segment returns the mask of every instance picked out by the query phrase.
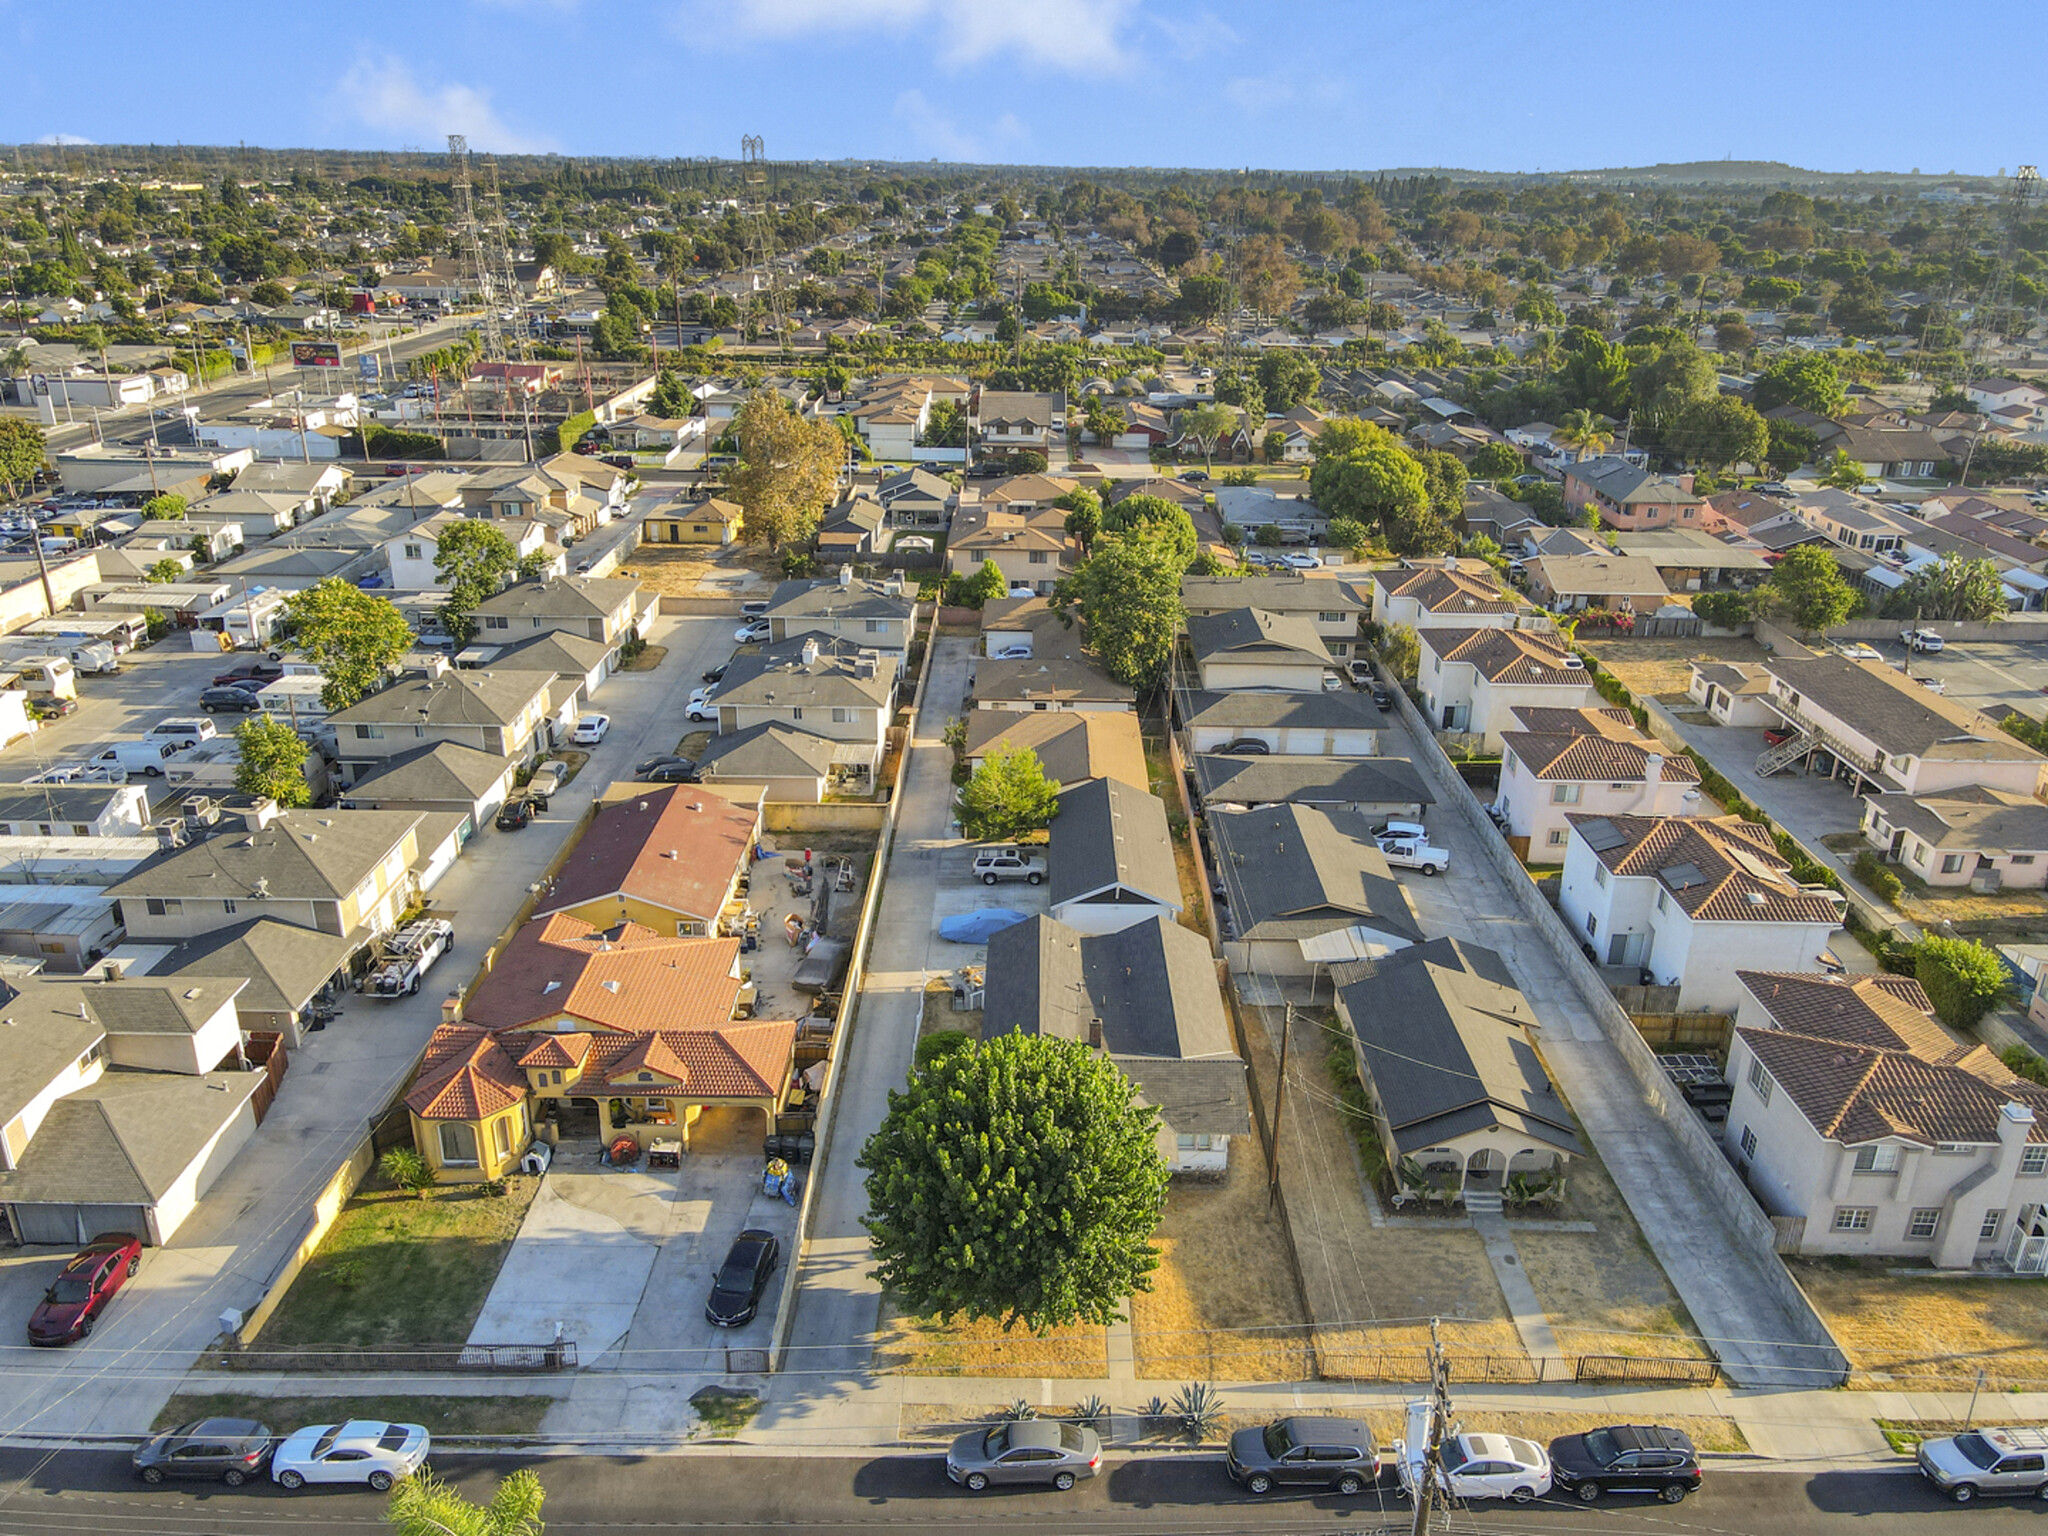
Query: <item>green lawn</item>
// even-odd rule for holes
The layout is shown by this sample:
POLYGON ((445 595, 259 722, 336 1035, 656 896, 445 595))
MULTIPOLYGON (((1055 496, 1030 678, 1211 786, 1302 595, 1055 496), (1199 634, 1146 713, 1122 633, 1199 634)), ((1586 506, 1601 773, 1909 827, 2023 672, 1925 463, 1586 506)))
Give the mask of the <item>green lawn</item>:
POLYGON ((434 1436, 525 1435, 536 1433, 553 1398, 542 1396, 404 1396, 333 1398, 289 1396, 272 1397, 238 1393, 180 1394, 172 1396, 154 1420, 153 1429, 165 1429, 197 1418, 225 1417, 257 1420, 283 1435, 302 1425, 342 1422, 354 1418, 421 1424, 434 1436))
POLYGON ((482 1186, 441 1187, 422 1200, 373 1180, 349 1203, 312 1262, 307 1265, 260 1336, 261 1347, 372 1347, 409 1344, 457 1344, 465 1342, 539 1183, 536 1177, 507 1179, 505 1195, 485 1194, 482 1186))

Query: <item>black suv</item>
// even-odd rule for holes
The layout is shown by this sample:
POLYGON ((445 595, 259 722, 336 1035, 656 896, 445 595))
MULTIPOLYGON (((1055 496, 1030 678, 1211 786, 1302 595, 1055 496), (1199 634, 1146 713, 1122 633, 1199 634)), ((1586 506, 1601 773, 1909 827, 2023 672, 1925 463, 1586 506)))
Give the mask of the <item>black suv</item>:
POLYGON ((1294 1417, 1263 1426, 1240 1429, 1230 1439, 1226 1462, 1228 1476, 1253 1494, 1264 1494, 1281 1485, 1328 1488, 1346 1496, 1359 1493, 1377 1482, 1380 1470, 1377 1447, 1371 1431, 1363 1422, 1347 1419, 1294 1417))
POLYGON ((1572 1491, 1581 1501, 1591 1503, 1610 1493, 1650 1493, 1673 1505, 1701 1486, 1702 1472, 1695 1447, 1685 1434, 1672 1428, 1653 1426, 1612 1426, 1554 1439, 1549 1446, 1556 1488, 1572 1491))

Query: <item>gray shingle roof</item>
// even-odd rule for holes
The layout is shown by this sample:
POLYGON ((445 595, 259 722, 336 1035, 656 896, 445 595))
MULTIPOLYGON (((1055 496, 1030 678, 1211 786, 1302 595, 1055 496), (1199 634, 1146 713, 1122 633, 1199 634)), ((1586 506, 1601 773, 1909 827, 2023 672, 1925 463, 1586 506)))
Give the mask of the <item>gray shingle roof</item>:
POLYGON ((1575 1155, 1584 1152, 1570 1112, 1555 1091, 1527 1033, 1535 1015, 1497 952, 1444 937, 1377 961, 1369 974, 1338 988, 1338 1010, 1357 1038, 1365 1066, 1400 1153, 1408 1155, 1454 1137, 1497 1125, 1575 1155))
POLYGON ((588 618, 609 616, 638 592, 642 584, 635 578, 598 578, 581 576, 538 583, 522 582, 485 600, 476 610, 480 614, 503 617, 588 618))
POLYGON ((152 897, 218 900, 249 898, 260 881, 273 899, 337 901, 356 889, 423 818, 413 811, 304 811, 282 812, 271 825, 256 833, 226 829, 184 848, 159 853, 105 892, 116 899, 152 897))
POLYGON ((1305 660, 1328 665, 1331 657, 1312 620, 1297 613, 1278 614, 1255 608, 1244 607, 1206 615, 1190 615, 1185 621, 1189 640, 1197 661, 1223 659, 1246 663, 1272 661, 1297 664, 1305 660))
POLYGON ((329 722, 337 726, 357 724, 452 726, 502 726, 515 724, 537 695, 544 693, 551 676, 524 670, 466 669, 449 671, 436 678, 409 676, 329 716, 329 722))
POLYGON ((1290 693, 1257 691, 1209 692, 1190 689, 1177 696, 1176 709, 1182 723, 1189 726, 1217 726, 1233 728, 1380 729, 1382 721, 1368 696, 1354 691, 1311 693, 1290 693))
POLYGON ((191 1035, 196 1032, 241 991, 246 983, 241 977, 194 978, 176 981, 151 978, 96 983, 78 990, 78 998, 110 1035, 137 1034, 191 1035))
POLYGON ((480 798, 513 770, 513 761, 462 744, 436 743, 390 759, 358 780, 350 792, 352 798, 363 800, 434 802, 480 798))
POLYGON ((1247 805, 1286 802, 1312 804, 1395 803, 1432 804, 1434 799, 1413 763, 1403 758, 1357 758, 1314 756, 1261 757, 1220 754, 1197 754, 1192 761, 1203 802, 1210 805, 1247 805))
POLYGON ((1889 755, 1910 755, 1924 758, 2012 761, 2040 758, 2020 743, 1980 712, 1936 696, 1879 663, 1858 662, 1839 657, 1793 658, 1771 657, 1761 665, 1802 696, 1869 738, 1889 755))
POLYGON ((154 1205, 177 1181, 266 1080, 263 1072, 184 1074, 110 1070, 96 1083, 56 1101, 14 1171, 0 1174, 0 1200, 25 1203, 154 1205))
POLYGON ((862 647, 848 640, 808 635, 762 646, 758 652, 736 654, 717 690, 718 705, 771 708, 838 705, 873 709, 887 703, 895 683, 899 665, 888 652, 879 655, 873 676, 857 676, 862 647), (806 645, 817 646, 816 659, 807 663, 802 656, 806 645))
POLYGON ((266 917, 177 945, 150 973, 155 979, 214 976, 247 979, 247 986, 236 995, 237 1008, 251 1012, 274 1013, 297 1011, 346 963, 353 945, 348 939, 266 917))
POLYGON ((1115 933, 1089 937, 1042 915, 996 934, 989 943, 984 1037, 1017 1031, 1088 1041, 1095 1019, 1101 1022, 1101 1047, 1177 1133, 1243 1134, 1250 1128, 1244 1063, 1234 1053, 1209 949, 1201 937, 1166 918, 1154 918, 1115 933))
POLYGON ((706 777, 732 779, 812 777, 828 774, 835 759, 835 742, 782 721, 770 721, 727 735, 714 736, 698 761, 706 777))
POLYGON ((1181 900, 1177 868, 1163 802, 1143 790, 1108 778, 1087 781, 1059 794, 1059 813, 1050 826, 1050 900, 1055 906, 1117 888, 1179 909, 1181 900))
POLYGON ((1872 797, 1882 816, 1894 826, 1910 829, 1934 847, 1996 852, 2048 850, 2048 807, 2031 797, 1981 786, 1966 786, 1916 797, 1902 793, 1888 793, 1872 797))
POLYGON ((1415 944, 1424 938, 1405 891, 1393 877, 1362 815, 1289 804, 1244 811, 1218 811, 1209 816, 1209 826, 1236 931, 1245 941, 1298 940, 1353 926, 1366 926, 1415 944))

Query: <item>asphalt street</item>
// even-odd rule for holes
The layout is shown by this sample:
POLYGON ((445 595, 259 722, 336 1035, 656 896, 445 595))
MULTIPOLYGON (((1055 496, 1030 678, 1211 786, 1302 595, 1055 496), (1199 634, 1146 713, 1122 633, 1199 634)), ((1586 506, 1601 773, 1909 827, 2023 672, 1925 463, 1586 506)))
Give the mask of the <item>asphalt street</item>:
MULTIPOLYGON (((736 1528, 804 1530, 826 1536, 890 1527, 947 1536, 1021 1521, 1040 1536, 1235 1536, 1239 1533, 1406 1533, 1413 1511, 1393 1490, 1351 1498, 1307 1493, 1255 1499, 1230 1484, 1216 1456, 1150 1456, 1119 1462, 1069 1494, 1021 1489, 969 1495, 947 1484, 937 1454, 791 1460, 707 1450, 674 1456, 517 1458, 437 1456, 433 1468, 475 1498, 486 1497, 498 1477, 522 1464, 535 1468, 548 1492, 544 1520, 553 1536, 605 1531, 685 1532, 736 1528)), ((1715 1468, 1702 1491, 1676 1507, 1644 1499, 1473 1506, 1433 1529, 1468 1533, 1595 1532, 1624 1536, 1785 1536, 1836 1530, 1895 1536, 1933 1531, 2008 1532, 2039 1529, 2039 1501, 1959 1508, 1942 1501, 1912 1471, 1805 1474, 1715 1468)), ((146 1489, 130 1477, 125 1452, 0 1450, 0 1536, 56 1536, 106 1532, 304 1533, 383 1530, 384 1498, 369 1491, 309 1489, 289 1496, 268 1483, 235 1490, 208 1484, 146 1489)))

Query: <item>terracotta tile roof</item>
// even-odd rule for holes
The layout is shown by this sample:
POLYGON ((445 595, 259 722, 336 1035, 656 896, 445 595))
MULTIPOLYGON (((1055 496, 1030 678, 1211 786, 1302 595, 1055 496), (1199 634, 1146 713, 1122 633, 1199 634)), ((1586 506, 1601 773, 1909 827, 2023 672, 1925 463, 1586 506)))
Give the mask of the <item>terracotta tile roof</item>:
POLYGON ((1438 628, 1421 630, 1420 638, 1444 663, 1472 664, 1478 674, 1497 684, 1591 687, 1593 679, 1580 661, 1551 636, 1534 632, 1493 629, 1438 628))
POLYGON ((1829 974, 1737 971, 1738 980, 1765 1007, 1778 1028, 1810 1037, 1877 1049, 1908 1051, 1930 1061, 1947 1062, 1960 1058, 1970 1050, 1933 1018, 1931 1002, 1914 978, 1888 974, 1848 977, 1829 974))
POLYGON ((1573 781, 1641 781, 1646 779, 1648 758, 1662 756, 1661 775, 1667 781, 1698 782, 1698 770, 1686 757, 1666 754, 1655 741, 1627 741, 1594 734, 1570 735, 1512 732, 1503 734, 1504 743, 1538 779, 1573 781))
POLYGON ((736 973, 739 941, 735 938, 670 937, 628 922, 600 932, 574 916, 560 913, 525 924, 509 943, 464 1010, 468 1021, 499 1032, 566 1016, 599 1030, 633 1032, 664 1028, 700 1028, 729 1021, 741 984, 736 973))
POLYGON ((1977 1045, 1951 1061, 1930 1061, 1907 1051, 1853 1045, 1782 1030, 1745 1027, 1736 1032, 1821 1135, 1850 1146, 1889 1137, 1926 1144, 1989 1144, 1996 1141, 2000 1110, 2015 1101, 2032 1108, 2040 1120, 2029 1133, 2029 1141, 2048 1141, 2048 1090, 2012 1075, 1987 1048, 1977 1045))
POLYGON ((1613 706, 1570 708, 1554 706, 1516 706, 1511 712, 1524 731, 1562 735, 1600 734, 1622 739, 1636 739, 1640 735, 1628 710, 1613 706))
POLYGON ((408 1108, 422 1119, 476 1121, 521 1103, 527 1092, 526 1080, 488 1030, 468 1024, 442 1024, 430 1038, 415 1084, 405 1097, 408 1108))
POLYGON ((1375 573, 1375 580, 1389 598, 1402 597, 1415 599, 1425 612, 1442 613, 1494 614, 1515 612, 1523 605, 1495 581, 1490 570, 1482 574, 1462 567, 1448 571, 1438 566, 1384 570, 1375 573))
POLYGON ((661 1078, 685 1091, 674 1096, 697 1100, 778 1097, 788 1082, 797 1024, 790 1020, 726 1025, 718 1028, 662 1031, 598 1041, 582 1087, 660 1097, 661 1078), (657 1081, 641 1081, 638 1073, 651 1073, 657 1081))
POLYGON ((536 1036, 516 1059, 516 1065, 523 1070, 544 1068, 555 1069, 580 1068, 589 1055, 593 1037, 584 1031, 536 1036))
POLYGON ((713 920, 738 868, 749 858, 758 822, 758 813, 696 786, 674 785, 654 788, 600 809, 558 874, 553 891, 543 899, 539 913, 551 913, 622 894, 699 921, 713 920))
POLYGON ((1818 923, 1833 927, 1840 921, 1833 903, 1821 895, 1805 893, 1792 878, 1766 827, 1735 818, 1651 817, 1571 813, 1567 817, 1577 835, 1594 847, 1596 856, 1616 875, 1656 879, 1687 914, 1702 921, 1818 923))

